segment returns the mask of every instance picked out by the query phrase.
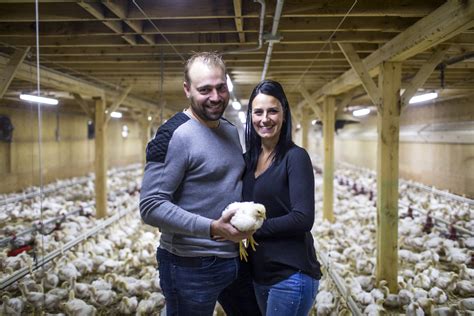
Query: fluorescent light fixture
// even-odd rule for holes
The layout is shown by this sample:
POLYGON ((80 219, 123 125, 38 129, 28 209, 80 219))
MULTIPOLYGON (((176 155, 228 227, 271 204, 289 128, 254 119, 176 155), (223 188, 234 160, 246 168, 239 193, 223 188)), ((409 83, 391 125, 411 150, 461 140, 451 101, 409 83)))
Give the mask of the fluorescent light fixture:
POLYGON ((227 81, 226 81, 229 92, 232 92, 233 90, 233 85, 231 80, 229 76, 230 75, 226 75, 227 79, 227 81))
POLYGON ((123 125, 122 127, 122 131, 121 133, 123 138, 127 138, 129 133, 129 130, 127 125, 123 125))
POLYGON ((52 105, 56 105, 58 104, 58 100, 51 98, 41 97, 32 95, 24 94, 20 94, 20 99, 27 101, 29 101, 39 103, 52 105))
POLYGON ((235 110, 239 111, 241 108, 241 104, 240 102, 236 100, 237 101, 234 101, 232 102, 232 106, 235 110))
POLYGON ((246 115, 243 111, 239 111, 238 114, 238 116, 240 120, 242 123, 246 123, 246 115))
POLYGON ((368 108, 364 108, 362 109, 356 110, 352 112, 352 115, 356 117, 363 116, 364 116, 370 113, 370 109, 368 108))
POLYGON ((148 121, 151 121, 152 120, 152 116, 148 116, 148 121))
POLYGON ((122 114, 121 112, 117 112, 113 111, 115 112, 111 112, 110 116, 113 118, 122 118, 122 114))
POLYGON ((434 92, 433 93, 429 93, 418 95, 413 97, 409 100, 409 104, 417 103, 426 101, 434 99, 438 97, 438 93, 434 92))

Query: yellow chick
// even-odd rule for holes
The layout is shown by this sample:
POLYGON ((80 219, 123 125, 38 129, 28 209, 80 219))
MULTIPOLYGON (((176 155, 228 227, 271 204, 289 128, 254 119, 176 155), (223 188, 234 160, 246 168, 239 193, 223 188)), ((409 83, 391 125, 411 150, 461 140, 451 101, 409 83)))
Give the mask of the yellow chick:
MULTIPOLYGON (((262 226, 264 219, 266 219, 266 210, 264 205, 258 203, 250 202, 235 202, 228 205, 226 209, 223 211, 223 215, 232 210, 237 210, 229 222, 238 230, 242 232, 254 231, 258 229, 262 226)), ((246 248, 242 240, 239 243, 239 249, 240 259, 247 261, 248 254, 245 248, 246 248)), ((256 250, 255 245, 258 245, 251 235, 248 242, 254 251, 256 250)))

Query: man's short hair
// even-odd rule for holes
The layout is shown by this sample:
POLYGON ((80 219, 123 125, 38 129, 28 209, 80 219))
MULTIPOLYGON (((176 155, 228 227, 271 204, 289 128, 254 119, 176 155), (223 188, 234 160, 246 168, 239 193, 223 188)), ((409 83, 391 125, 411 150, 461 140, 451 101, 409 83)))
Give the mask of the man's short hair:
POLYGON ((198 60, 210 66, 217 67, 223 70, 224 74, 227 74, 226 67, 225 63, 220 53, 215 52, 194 52, 190 58, 186 61, 184 71, 184 78, 186 83, 190 84, 189 70, 195 61, 198 60))

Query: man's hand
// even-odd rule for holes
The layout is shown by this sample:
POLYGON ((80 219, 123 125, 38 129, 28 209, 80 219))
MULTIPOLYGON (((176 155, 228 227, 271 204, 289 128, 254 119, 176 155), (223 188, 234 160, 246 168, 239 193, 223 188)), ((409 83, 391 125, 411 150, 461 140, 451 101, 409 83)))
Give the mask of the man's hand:
POLYGON ((231 211, 222 216, 218 219, 211 222, 210 230, 212 238, 219 241, 230 240, 237 243, 242 240, 250 237, 255 231, 245 232, 241 232, 236 229, 230 222, 231 219, 236 212, 231 210, 231 211))

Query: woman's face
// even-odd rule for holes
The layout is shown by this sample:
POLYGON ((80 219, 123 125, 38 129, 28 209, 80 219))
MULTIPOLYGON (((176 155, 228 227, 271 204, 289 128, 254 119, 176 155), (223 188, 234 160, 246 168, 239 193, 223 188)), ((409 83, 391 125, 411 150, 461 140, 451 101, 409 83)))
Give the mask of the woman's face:
POLYGON ((252 124, 257 134, 262 138, 262 142, 266 140, 269 141, 278 142, 281 130, 284 120, 284 113, 283 108, 279 100, 272 96, 260 93, 253 99, 252 106, 252 124))

